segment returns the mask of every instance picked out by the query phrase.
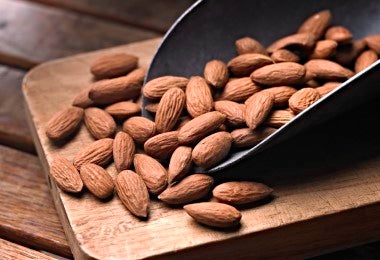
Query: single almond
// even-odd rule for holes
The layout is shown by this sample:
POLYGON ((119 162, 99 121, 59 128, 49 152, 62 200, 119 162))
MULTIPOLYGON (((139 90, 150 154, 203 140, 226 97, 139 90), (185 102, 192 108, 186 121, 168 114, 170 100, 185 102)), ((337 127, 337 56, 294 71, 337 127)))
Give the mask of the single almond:
POLYGON ((72 163, 65 158, 60 156, 53 157, 50 167, 50 175, 56 183, 58 187, 64 191, 69 192, 76 193, 81 191, 83 187, 83 183, 80 177, 79 173, 72 163))
POLYGON ((163 76, 154 79, 146 83, 143 89, 143 94, 146 98, 151 99, 158 99, 162 97, 168 89, 176 87, 185 90, 187 84, 189 80, 188 79, 184 77, 170 76, 163 76))
POLYGON ((335 52, 338 45, 336 41, 332 40, 321 40, 317 42, 315 47, 311 55, 310 54, 310 59, 327 59, 331 57, 335 52))
POLYGON ((129 81, 134 82, 137 84, 142 85, 146 74, 146 69, 145 67, 142 67, 135 69, 131 71, 131 72, 127 74, 129 81))
POLYGON ((235 41, 235 45, 238 55, 240 55, 248 53, 257 53, 261 54, 266 55, 268 54, 266 50, 261 44, 261 43, 254 39, 249 37, 244 37, 235 41))
POLYGON ((278 63, 266 66, 256 70, 250 76, 253 81, 265 85, 286 85, 301 84, 305 82, 306 70, 304 66, 297 63, 291 62, 281 62, 283 63, 278 63))
POLYGON ((112 116, 118 119, 122 119, 137 115, 141 112, 141 106, 133 102, 129 101, 123 101, 121 102, 115 103, 108 106, 104 109, 104 110, 112 116))
POLYGON ((367 46, 367 42, 363 39, 362 39, 354 41, 352 44, 345 44, 338 46, 336 52, 334 56, 334 60, 340 64, 345 65, 350 65, 358 56, 367 46))
POLYGON ((90 107, 90 108, 85 109, 84 117, 84 121, 87 128, 90 133, 94 138, 99 139, 110 137, 111 137, 115 134, 116 128, 117 127, 115 122, 111 115, 99 108, 94 107, 90 107))
POLYGON ((128 134, 124 132, 118 132, 115 137, 113 145, 113 157, 115 166, 118 172, 129 169, 133 160, 133 157, 135 153, 136 147, 135 149, 135 144, 132 137, 128 134))
POLYGON ((289 98, 296 92, 297 92, 297 89, 294 88, 289 86, 279 86, 277 87, 273 87, 265 89, 261 92, 265 92, 270 93, 273 95, 274 99, 274 106, 277 107, 282 107, 287 105, 288 103, 289 98))
POLYGON ((225 63, 219 60, 212 60, 207 63, 204 70, 204 77, 208 84, 215 87, 216 88, 223 88, 228 81, 229 76, 228 69, 225 63))
POLYGON ((256 128, 264 121, 270 112, 274 104, 274 97, 271 93, 265 92, 262 91, 255 94, 251 97, 249 99, 247 102, 245 116, 246 123, 250 129, 254 130, 256 128))
POLYGON ((253 82, 252 81, 249 77, 242 77, 244 78, 235 79, 231 81, 231 80, 227 83, 221 94, 219 98, 219 100, 228 100, 237 102, 241 102, 244 101, 255 93, 260 91, 261 89, 260 87, 253 82))
POLYGON ((216 101, 214 104, 215 110, 220 112, 226 115, 226 123, 227 123, 232 126, 237 127, 235 126, 240 126, 245 124, 245 106, 244 104, 240 104, 232 101, 226 100, 222 100, 220 101, 216 101))
POLYGON ((260 127, 253 130, 249 128, 243 128, 234 130, 231 132, 231 136, 233 140, 233 146, 236 147, 251 147, 259 143, 274 132, 277 130, 275 128, 265 127, 260 127))
POLYGON ((363 70, 368 67, 372 64, 378 60, 378 56, 376 52, 372 50, 368 50, 366 51, 365 51, 361 54, 359 56, 356 60, 355 65, 355 72, 357 73, 363 70))
POLYGON ((284 110, 274 110, 269 114, 267 118, 263 123, 263 125, 273 127, 279 128, 280 127, 287 123, 295 117, 295 115, 292 111, 284 110))
POLYGON ((179 145, 178 138, 178 131, 170 131, 172 132, 167 132, 153 136, 144 143, 144 149, 145 153, 155 158, 160 159, 165 159, 170 157, 170 156, 179 145))
POLYGON ((96 164, 100 166, 105 166, 111 161, 113 153, 113 139, 109 138, 103 138, 105 139, 100 139, 79 150, 74 159, 74 165, 78 170, 83 164, 92 163, 96 164))
POLYGON ((275 51, 271 54, 271 58, 275 63, 284 62, 296 62, 296 63, 300 62, 300 57, 296 54, 293 52, 286 49, 280 49, 275 51))
POLYGON ((226 182, 216 186, 212 191, 213 195, 218 201, 229 204, 236 205, 251 203, 265 198, 272 194, 273 190, 267 186, 261 183, 252 182, 248 181, 232 181, 230 182, 226 182))
POLYGON ((173 129, 178 120, 178 119, 182 112, 185 105, 186 99, 184 91, 178 88, 171 88, 163 95, 159 103, 156 114, 155 118, 155 122, 157 131, 161 133, 169 131, 173 129))
POLYGON ((222 161, 228 154, 230 150, 232 142, 232 138, 230 133, 226 132, 217 132, 202 139, 194 148, 192 152, 192 159, 195 164, 206 169, 210 168, 216 165, 222 161))
POLYGON ((289 100, 289 106, 292 111, 297 114, 301 112, 307 108, 315 102, 320 98, 320 95, 316 89, 310 88, 303 88, 295 93, 289 100))
POLYGON ((316 78, 328 80, 346 79, 351 77, 355 74, 352 71, 346 68, 335 62, 329 60, 319 59, 313 59, 304 64, 309 74, 310 73, 311 74, 316 78))
POLYGON ((94 105, 95 103, 89 97, 89 92, 91 88, 92 87, 87 87, 82 90, 77 95, 74 99, 72 103, 73 106, 82 108, 86 108, 94 105))
POLYGON ((116 53, 112 54, 108 54, 101 56, 94 61, 90 68, 91 73, 97 78, 110 78, 124 75, 136 68, 138 64, 138 58, 135 56, 123 53, 116 53))
POLYGON ((335 41, 340 44, 348 43, 352 40, 353 36, 351 32, 346 28, 342 26, 334 26, 332 27, 331 27, 327 30, 325 35, 325 39, 335 41))
POLYGON ((316 88, 316 89, 320 95, 321 97, 327 94, 342 84, 343 83, 337 82, 329 82, 325 83, 325 84, 321 86, 316 88))
POLYGON ((181 181, 175 185, 169 187, 161 193, 158 197, 160 200, 168 204, 172 204, 176 205, 181 204, 185 204, 202 198, 206 196, 210 190, 213 183, 213 177, 203 174, 192 174, 181 181))
POLYGON ((145 110, 151 113, 155 114, 157 112, 159 103, 150 103, 145 106, 145 110))
POLYGON ((272 59, 269 57, 265 55, 256 53, 246 53, 248 54, 243 54, 236 57, 229 61, 227 65, 229 70, 236 76, 241 77, 243 76, 247 76, 255 70, 266 65, 271 64, 273 63, 272 59))
POLYGON ((332 15, 330 10, 323 10, 314 14, 305 20, 299 28, 297 33, 310 33, 314 35, 315 35, 316 39, 317 39, 321 38, 324 34, 327 28, 331 25, 332 15))
POLYGON ((188 122, 179 130, 178 137, 180 144, 190 144, 200 140, 201 139, 214 131, 220 127, 224 122, 227 116, 217 111, 212 111, 195 118, 188 122))
POLYGON ((95 164, 89 163, 90 164, 85 164, 80 167, 80 175, 86 188, 94 195, 100 199, 104 199, 108 197, 113 194, 114 187, 114 183, 112 178, 106 170, 99 166, 95 164))
POLYGON ((168 170, 168 183, 171 184, 180 180, 187 174, 191 167, 192 163, 192 149, 191 147, 183 146, 179 146, 173 153, 170 160, 168 170))
POLYGON ((127 132, 134 140, 135 141, 139 143, 143 143, 151 137, 155 135, 156 131, 156 128, 155 123, 148 119, 140 116, 136 116, 128 119, 123 123, 123 131, 127 132))
POLYGON ((290 47, 304 49, 308 50, 313 48, 315 44, 316 40, 316 37, 311 33, 296 33, 298 34, 293 34, 282 38, 276 41, 270 45, 267 49, 268 52, 271 53, 275 52, 276 50, 288 48, 290 47))
POLYGON ((209 112, 213 110, 213 99, 212 94, 210 88, 205 80, 202 77, 196 76, 190 78, 189 82, 186 88, 186 107, 189 114, 194 118, 203 114, 209 112))
POLYGON ((143 154, 136 154, 133 161, 135 168, 136 172, 141 176, 145 183, 147 187, 149 192, 155 195, 159 194, 166 188, 167 184, 167 172, 163 166, 159 162, 153 158, 147 155, 143 154))
POLYGON ((115 182, 116 190, 118 196, 126 208, 133 214, 138 217, 142 217, 144 218, 148 216, 149 206, 149 194, 146 186, 141 176, 130 170, 126 170, 119 173, 117 177, 115 182))
POLYGON ((53 115, 46 125, 46 134, 49 139, 55 142, 61 141, 75 133, 79 127, 84 113, 82 108, 74 107, 70 107, 59 112, 53 115))
POLYGON ((374 35, 369 35, 364 38, 365 41, 369 48, 373 50, 379 55, 380 55, 380 34, 372 34, 374 35))
POLYGON ((222 203, 212 202, 200 202, 202 203, 197 203, 186 205, 184 206, 184 210, 196 221, 200 223, 208 226, 221 228, 234 227, 239 225, 242 216, 240 212, 235 208, 233 206, 222 203))

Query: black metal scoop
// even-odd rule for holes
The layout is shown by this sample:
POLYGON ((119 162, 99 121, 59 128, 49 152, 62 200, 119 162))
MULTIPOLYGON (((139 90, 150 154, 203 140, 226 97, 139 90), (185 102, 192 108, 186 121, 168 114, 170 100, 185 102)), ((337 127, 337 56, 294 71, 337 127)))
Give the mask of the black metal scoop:
MULTIPOLYGON (((160 76, 167 75, 185 76, 202 75, 205 63, 212 59, 219 59, 226 62, 236 55, 234 44, 236 39, 247 36, 253 37, 266 45, 283 36, 294 33, 305 19, 316 12, 325 9, 331 9, 333 16, 333 24, 343 25, 350 29, 355 37, 361 38, 367 35, 380 33, 380 2, 374 0, 368 1, 353 0, 341 1, 321 0, 317 1, 309 0, 241 0, 237 1, 229 0, 202 0, 197 2, 184 13, 169 30, 152 61, 146 80, 147 81, 160 76)), ((261 151, 281 142, 314 125, 319 124, 353 108, 380 96, 380 61, 377 62, 365 70, 346 81, 339 87, 299 114, 291 121, 254 147, 233 153, 220 164, 210 169, 202 171, 211 173, 224 169, 244 159, 248 159, 261 151)), ((150 101, 143 99, 143 117, 153 117, 145 110, 144 106, 150 101)))

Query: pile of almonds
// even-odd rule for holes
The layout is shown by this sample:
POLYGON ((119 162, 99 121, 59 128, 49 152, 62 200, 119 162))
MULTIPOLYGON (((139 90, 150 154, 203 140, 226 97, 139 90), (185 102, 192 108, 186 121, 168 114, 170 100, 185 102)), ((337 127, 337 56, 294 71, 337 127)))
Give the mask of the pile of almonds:
POLYGON ((229 155, 231 149, 240 149, 254 146, 340 84, 376 61, 380 52, 380 35, 371 35, 359 40, 353 41, 352 33, 343 26, 331 26, 331 12, 324 9, 305 20, 296 33, 282 38, 265 48, 256 40, 248 37, 239 39, 235 42, 238 55, 226 64, 219 60, 212 60, 205 65, 204 75, 189 78, 174 76, 164 76, 151 80, 142 88, 146 69, 138 67, 138 57, 121 53, 106 55, 98 59, 91 67, 91 72, 97 80, 81 91, 74 100, 71 107, 59 112, 46 125, 46 136, 55 143, 67 142, 77 131, 83 119, 88 131, 96 141, 81 149, 75 156, 73 162, 58 156, 53 159, 50 172, 59 187, 66 192, 80 192, 84 185, 92 194, 101 199, 111 196, 115 187, 119 198, 130 212, 136 216, 144 218, 148 216, 150 194, 167 204, 184 206, 185 211, 197 221, 203 224, 216 227, 227 227, 239 225, 241 214, 234 206, 251 203, 269 196, 273 190, 262 183, 242 181, 225 182, 215 186, 212 176, 201 173, 191 173, 194 165, 207 169, 219 164, 229 155), (140 117, 142 94, 148 102, 145 108, 154 116, 154 121, 140 117), (114 181, 104 168, 113 160, 119 174, 114 181), (189 203, 208 198, 211 188, 214 199, 210 202, 189 203), (123 127, 118 132, 118 122, 123 127))

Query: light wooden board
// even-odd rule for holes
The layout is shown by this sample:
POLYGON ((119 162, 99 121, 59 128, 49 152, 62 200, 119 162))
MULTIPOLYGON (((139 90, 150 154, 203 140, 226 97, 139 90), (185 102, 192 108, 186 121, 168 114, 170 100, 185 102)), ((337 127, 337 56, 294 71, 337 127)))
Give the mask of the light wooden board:
MULTIPOLYGON (((275 188, 275 199, 270 203, 243 210, 242 225, 239 230, 229 231, 214 230, 195 224, 182 209, 168 207, 156 201, 152 201, 149 221, 141 221, 130 215, 118 199, 114 198, 106 203, 97 200, 87 192, 79 197, 70 196, 58 190, 56 186, 49 181, 54 199, 74 256, 79 259, 97 258, 102 259, 148 258, 162 256, 169 258, 182 257, 207 259, 224 257, 243 258, 257 258, 268 257, 275 258, 312 256, 378 239, 380 235, 380 157, 377 143, 367 138, 365 142, 377 144, 364 156, 356 156, 346 163, 343 156, 335 158, 334 150, 335 140, 327 138, 331 133, 331 129, 321 129, 319 135, 320 140, 316 139, 310 145, 303 140, 296 146, 292 144, 273 153, 275 160, 261 161, 262 170, 275 165, 275 173, 265 173, 259 178, 275 188), (329 146, 322 155, 308 152, 318 144, 329 146)), ((92 80, 89 71, 89 65, 99 54, 121 51, 138 55, 143 66, 148 64, 160 40, 156 39, 91 53, 83 54, 46 63, 35 68, 25 77, 23 88, 32 132, 46 175, 53 155, 59 154, 71 159, 80 148, 93 141, 83 126, 71 142, 62 147, 55 147, 48 141, 44 133, 44 123, 57 111, 68 106, 75 95, 92 80)), ((115 175, 112 165, 108 170, 115 175)), ((348 141, 344 152, 350 149, 348 141)))

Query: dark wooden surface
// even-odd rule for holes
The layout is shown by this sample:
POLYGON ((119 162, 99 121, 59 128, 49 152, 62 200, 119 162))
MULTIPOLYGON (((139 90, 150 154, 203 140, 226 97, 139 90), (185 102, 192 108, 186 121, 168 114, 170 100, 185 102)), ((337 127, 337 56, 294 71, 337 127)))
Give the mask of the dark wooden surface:
MULTIPOLYGON (((71 253, 55 210, 47 184, 44 178, 24 116, 23 98, 21 92, 21 81, 28 69, 44 61, 73 54, 160 36, 167 30, 172 23, 193 1, 161 0, 154 1, 146 0, 112 0, 108 1, 96 0, 0 0, 0 144, 0 259, 50 259, 47 252, 70 258, 71 253)), ((333 259, 380 259, 379 241, 369 244, 317 257, 316 260, 333 259)))

